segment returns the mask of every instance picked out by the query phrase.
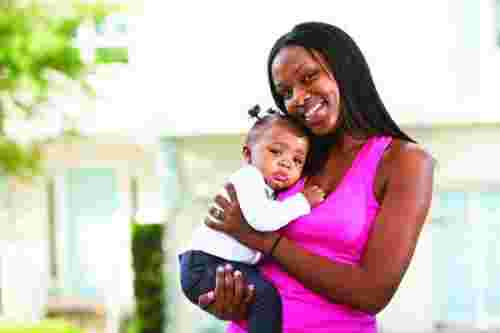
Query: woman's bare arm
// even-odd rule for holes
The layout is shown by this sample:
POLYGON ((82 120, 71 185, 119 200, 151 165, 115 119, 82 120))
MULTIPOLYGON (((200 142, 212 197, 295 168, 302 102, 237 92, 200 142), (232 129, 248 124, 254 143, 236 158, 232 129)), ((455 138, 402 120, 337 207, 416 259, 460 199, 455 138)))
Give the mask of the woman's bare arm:
MULTIPOLYGON (((406 271, 414 252, 420 232, 428 212, 432 195, 433 173, 433 159, 426 153, 413 145, 397 153, 391 165, 383 200, 359 266, 348 265, 334 262, 328 259, 311 253, 286 238, 282 238, 273 252, 273 257, 281 264, 284 269, 310 289, 328 298, 333 302, 347 304, 357 309, 374 314, 382 310, 392 298, 406 271)), ((227 233, 247 245, 265 253, 269 251, 277 237, 277 233, 261 233, 250 231, 238 220, 239 208, 234 190, 228 185, 232 203, 218 196, 216 200, 224 210, 226 217, 223 224, 206 223, 211 227, 227 233)))

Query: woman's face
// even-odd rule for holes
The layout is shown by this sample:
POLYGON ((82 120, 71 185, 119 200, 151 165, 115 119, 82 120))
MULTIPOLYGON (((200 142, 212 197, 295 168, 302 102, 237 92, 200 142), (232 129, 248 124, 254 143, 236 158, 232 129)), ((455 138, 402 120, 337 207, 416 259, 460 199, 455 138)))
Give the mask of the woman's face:
POLYGON ((340 95, 338 85, 326 62, 321 54, 313 50, 314 56, 304 48, 297 46, 289 46, 280 50, 274 59, 271 67, 273 81, 277 91, 283 98, 288 113, 302 121, 315 135, 323 135, 332 133, 338 126, 340 110, 340 95))

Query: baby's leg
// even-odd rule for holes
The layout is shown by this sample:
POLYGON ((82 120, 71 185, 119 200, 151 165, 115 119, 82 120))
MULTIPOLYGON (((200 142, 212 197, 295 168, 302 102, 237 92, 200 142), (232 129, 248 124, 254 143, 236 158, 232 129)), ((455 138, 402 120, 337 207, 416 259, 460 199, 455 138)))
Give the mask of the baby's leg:
POLYGON ((249 333, 282 333, 282 311, 281 298, 275 287, 261 275, 257 268, 254 266, 237 263, 234 266, 234 270, 239 270, 242 272, 247 284, 253 284, 255 287, 255 301, 249 306, 248 329, 249 333))
POLYGON ((203 294, 215 289, 215 275, 217 266, 221 265, 225 263, 222 259, 205 253, 200 251, 187 251, 179 256, 180 264, 180 268, 181 286, 184 294, 193 304, 198 305, 198 297, 203 294))

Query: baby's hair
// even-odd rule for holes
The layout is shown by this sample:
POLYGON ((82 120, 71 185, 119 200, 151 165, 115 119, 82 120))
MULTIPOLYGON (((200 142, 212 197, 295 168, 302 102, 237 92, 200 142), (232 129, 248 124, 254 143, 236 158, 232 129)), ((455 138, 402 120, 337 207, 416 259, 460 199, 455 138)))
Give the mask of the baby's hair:
POLYGON ((249 110, 248 109, 248 114, 251 119, 255 119, 253 126, 249 129, 246 140, 246 145, 253 145, 257 140, 260 136, 264 129, 268 129, 273 121, 273 120, 280 119, 288 120, 286 115, 280 111, 270 108, 262 112, 260 105, 257 104, 249 110))
POLYGON ((271 116, 277 114, 283 118, 285 118, 285 114, 284 114, 279 111, 272 108, 269 108, 265 111, 261 111, 260 105, 257 104, 248 111, 250 118, 254 118, 258 121, 256 122, 263 121, 267 116, 271 116))
POLYGON ((271 126, 274 121, 283 121, 299 133, 303 133, 303 136, 308 136, 308 131, 303 125, 299 123, 293 118, 281 111, 276 109, 269 108, 263 112, 258 104, 248 110, 248 114, 251 119, 255 119, 253 126, 249 129, 246 140, 246 145, 252 146, 259 138, 265 129, 267 129, 271 126))

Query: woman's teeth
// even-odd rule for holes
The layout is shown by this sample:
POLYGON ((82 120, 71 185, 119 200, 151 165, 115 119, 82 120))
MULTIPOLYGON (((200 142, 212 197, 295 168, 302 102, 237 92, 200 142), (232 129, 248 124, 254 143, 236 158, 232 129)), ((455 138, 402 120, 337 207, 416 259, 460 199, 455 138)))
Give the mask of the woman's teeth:
POLYGON ((305 120, 307 121, 311 119, 311 118, 314 114, 323 104, 324 103, 319 103, 316 105, 311 109, 306 112, 305 116, 305 120))

